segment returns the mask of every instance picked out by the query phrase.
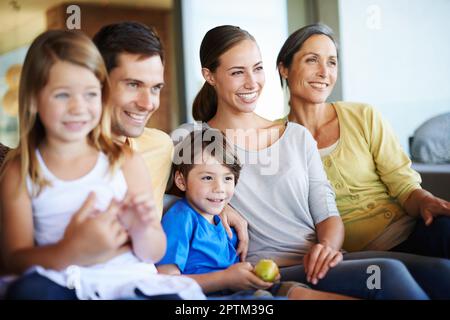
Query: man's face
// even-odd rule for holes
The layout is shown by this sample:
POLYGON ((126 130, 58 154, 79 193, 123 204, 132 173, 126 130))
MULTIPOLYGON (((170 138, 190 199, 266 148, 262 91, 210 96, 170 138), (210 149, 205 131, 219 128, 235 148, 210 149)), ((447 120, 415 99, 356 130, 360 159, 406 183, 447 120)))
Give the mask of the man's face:
POLYGON ((156 55, 148 57, 143 57, 137 54, 122 53, 118 55, 117 67, 111 70, 109 75, 111 84, 111 100, 114 115, 112 126, 113 131, 122 138, 129 137, 137 137, 142 134, 146 124, 152 115, 159 107, 161 90, 164 85, 164 68, 160 56, 156 55))

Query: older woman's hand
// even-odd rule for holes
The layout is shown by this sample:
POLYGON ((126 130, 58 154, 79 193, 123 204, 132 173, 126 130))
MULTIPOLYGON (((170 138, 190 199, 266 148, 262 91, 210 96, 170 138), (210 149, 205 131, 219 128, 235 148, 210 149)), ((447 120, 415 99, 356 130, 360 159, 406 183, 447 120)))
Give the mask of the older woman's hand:
POLYGON ((404 206, 406 210, 410 215, 415 216, 420 215, 423 219, 426 226, 430 226, 433 221, 434 217, 441 215, 450 216, 450 202, 440 198, 436 197, 428 191, 421 189, 415 189, 410 195, 406 201, 404 206))
POLYGON ((231 227, 235 228, 237 235, 239 241, 237 249, 237 253, 240 257, 241 262, 244 262, 247 256, 249 239, 248 234, 248 225, 247 221, 240 216, 231 206, 227 205, 222 212, 221 215, 222 222, 226 230, 229 237, 232 237, 231 227))
POLYGON ((419 204, 420 214, 425 222, 425 225, 428 226, 433 222, 433 218, 437 216, 442 215, 450 216, 450 202, 447 201, 429 194, 422 199, 419 204))

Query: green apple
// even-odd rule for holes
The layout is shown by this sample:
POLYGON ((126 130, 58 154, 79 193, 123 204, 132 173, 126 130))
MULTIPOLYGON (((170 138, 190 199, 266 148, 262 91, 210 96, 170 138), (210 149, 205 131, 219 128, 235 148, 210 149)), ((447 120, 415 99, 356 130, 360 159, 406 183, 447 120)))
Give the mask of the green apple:
POLYGON ((267 259, 261 259, 256 265, 254 269, 254 271, 257 276, 263 280, 267 282, 274 282, 277 277, 279 273, 279 269, 277 265, 273 260, 267 259))

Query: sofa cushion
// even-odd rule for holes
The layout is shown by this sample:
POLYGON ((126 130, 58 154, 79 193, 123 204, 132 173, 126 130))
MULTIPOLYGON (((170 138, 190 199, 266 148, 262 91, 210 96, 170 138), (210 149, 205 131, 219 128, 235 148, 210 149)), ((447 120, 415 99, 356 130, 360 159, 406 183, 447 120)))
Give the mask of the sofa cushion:
POLYGON ((422 186, 425 190, 429 191, 436 196, 444 199, 450 202, 450 164, 433 164, 413 163, 412 168, 419 172, 422 178, 422 186))

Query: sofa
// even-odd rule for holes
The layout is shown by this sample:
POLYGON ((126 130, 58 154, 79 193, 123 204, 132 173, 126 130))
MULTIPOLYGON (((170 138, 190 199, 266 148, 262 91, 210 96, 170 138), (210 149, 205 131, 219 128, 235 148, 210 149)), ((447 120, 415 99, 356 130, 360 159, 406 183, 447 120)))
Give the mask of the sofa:
POLYGON ((422 186, 425 190, 429 191, 436 196, 444 199, 450 202, 450 163, 442 164, 427 164, 423 163, 413 162, 412 167, 414 169, 421 175, 422 179, 422 186))

